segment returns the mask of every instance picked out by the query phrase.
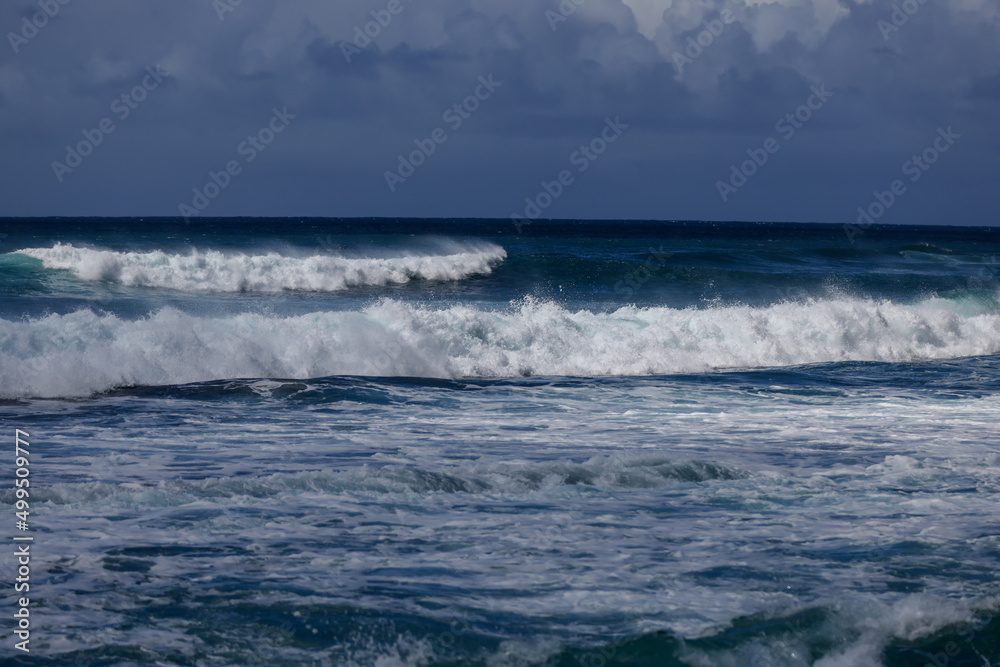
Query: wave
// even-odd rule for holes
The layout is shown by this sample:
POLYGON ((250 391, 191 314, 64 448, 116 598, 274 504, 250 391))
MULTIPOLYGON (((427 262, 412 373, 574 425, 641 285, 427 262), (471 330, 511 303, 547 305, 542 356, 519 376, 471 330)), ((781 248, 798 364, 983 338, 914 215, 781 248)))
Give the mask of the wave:
POLYGON ((527 300, 499 312, 461 305, 438 310, 385 299, 361 311, 321 312, 289 317, 259 314, 204 318, 167 307, 136 321, 86 310, 19 321, 0 320, 0 395, 7 398, 81 396, 118 387, 183 384, 222 379, 253 378, 302 379, 342 375, 447 378, 498 378, 532 376, 623 376, 704 372, 724 368, 762 368, 844 361, 903 362, 1000 354, 1000 315, 993 300, 931 298, 911 305, 847 297, 762 307, 736 306, 679 309, 625 307, 610 313, 571 311, 553 302, 527 300))
MULTIPOLYGON (((323 646, 326 663, 351 667, 482 667, 486 665, 530 667, 922 667, 991 667, 1000 647, 1000 610, 993 599, 979 604, 915 595, 894 604, 833 601, 787 612, 735 618, 730 627, 711 635, 689 639, 654 620, 643 623, 647 629, 631 632, 615 640, 594 638, 594 616, 580 614, 571 639, 545 631, 543 619, 502 617, 493 613, 461 614, 448 605, 451 616, 432 612, 417 614, 403 608, 389 615, 348 600, 247 599, 234 606, 230 597, 212 590, 183 607, 184 617, 200 628, 213 628, 213 644, 224 646, 242 665, 317 664, 309 661, 323 646), (219 622, 219 605, 234 607, 223 622, 219 622), (261 624, 284 632, 260 633, 261 624)), ((218 549, 175 546, 125 548, 103 558, 104 568, 143 573, 147 579, 162 557, 206 558, 218 549)), ((64 664, 167 664, 153 656, 137 662, 135 646, 115 636, 98 647, 53 654, 64 664)), ((651 616, 671 602, 663 600, 645 610, 651 616)), ((642 616, 618 612, 636 624, 642 616)))
POLYGON ((731 626, 717 634, 693 639, 684 639, 668 631, 657 631, 590 648, 569 648, 533 664, 598 664, 608 667, 639 665, 688 666, 805 667, 810 664, 831 667, 882 666, 887 667, 916 667, 926 665, 993 665, 989 657, 997 655, 1000 624, 995 598, 981 601, 987 605, 979 608, 971 601, 944 600, 917 594, 890 605, 872 600, 864 603, 842 601, 803 609, 786 615, 764 614, 733 619, 731 626))
MULTIPOLYGON (((266 498, 289 492, 316 491, 326 493, 413 495, 432 493, 506 494, 513 496, 572 487, 607 490, 652 489, 688 484, 745 479, 751 474, 744 470, 698 459, 678 460, 664 456, 622 453, 611 456, 596 456, 580 463, 567 462, 497 463, 459 465, 435 470, 414 465, 370 465, 348 470, 331 469, 267 474, 253 477, 188 479, 174 479, 153 483, 97 481, 54 485, 37 493, 38 501, 72 505, 107 500, 122 505, 157 507, 183 499, 191 502, 211 499, 238 501, 243 497, 266 498)), ((15 489, 0 490, 0 502, 11 505, 16 501, 15 489)))
POLYGON ((333 292, 360 286, 382 286, 420 280, 456 281, 475 275, 487 275, 507 257, 502 247, 489 243, 463 244, 448 242, 442 244, 439 251, 393 257, 365 257, 355 258, 332 255, 290 256, 272 252, 261 254, 227 253, 215 250, 192 249, 188 254, 173 254, 161 251, 141 252, 120 252, 77 247, 58 243, 50 248, 28 248, 16 252, 40 260, 46 269, 67 269, 83 280, 111 282, 130 287, 146 287, 205 292, 271 292, 286 291, 333 292))

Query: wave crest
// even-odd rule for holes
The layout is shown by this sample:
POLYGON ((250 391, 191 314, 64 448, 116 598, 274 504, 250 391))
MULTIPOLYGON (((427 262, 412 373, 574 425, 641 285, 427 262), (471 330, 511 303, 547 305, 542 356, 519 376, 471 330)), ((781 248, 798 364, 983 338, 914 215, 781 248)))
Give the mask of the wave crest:
POLYGON ((143 252, 120 252, 77 247, 58 243, 51 248, 28 248, 16 252, 41 260, 45 268, 70 270, 82 280, 112 282, 131 287, 149 287, 201 292, 267 292, 290 291, 333 292, 361 286, 378 286, 407 283, 414 280, 458 281, 473 275, 487 275, 506 258, 506 250, 492 243, 462 244, 452 243, 441 252, 390 257, 352 258, 332 255, 288 256, 273 252, 263 254, 225 253, 219 251, 193 249, 189 254, 173 254, 161 251, 143 252))
POLYGON ((419 377, 616 376, 702 372, 720 368, 774 367, 838 361, 902 362, 1000 353, 1000 315, 988 305, 934 298, 913 305, 844 298, 758 307, 740 306, 688 309, 625 307, 611 313, 573 312, 553 302, 526 301, 507 311, 485 311, 467 305, 435 310, 386 299, 361 311, 321 312, 291 317, 245 314, 217 318, 193 316, 168 307, 137 321, 85 310, 24 321, 0 321, 0 395, 8 397, 84 395, 121 386, 181 384, 221 379, 252 378, 304 379, 338 375, 419 377))

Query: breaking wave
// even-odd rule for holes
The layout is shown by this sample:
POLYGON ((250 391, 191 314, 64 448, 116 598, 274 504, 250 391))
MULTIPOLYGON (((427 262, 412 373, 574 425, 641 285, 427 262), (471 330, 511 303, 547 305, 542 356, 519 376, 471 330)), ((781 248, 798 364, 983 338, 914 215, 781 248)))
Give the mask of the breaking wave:
POLYGON ((285 291, 336 292, 354 287, 402 284, 417 280, 458 281, 473 275, 487 275, 507 257, 502 247, 489 243, 463 244, 449 242, 436 251, 389 257, 349 257, 327 254, 292 256, 271 252, 263 254, 227 253, 215 250, 192 250, 187 254, 173 254, 161 251, 143 252, 119 252, 57 244, 50 248, 28 248, 16 252, 40 260, 45 268, 69 270, 81 280, 110 282, 130 287, 148 287, 200 292, 274 292, 285 291))
POLYGON ((701 372, 722 368, 759 368, 842 361, 902 362, 1000 353, 1000 314, 987 303, 934 298, 911 304, 848 298, 777 304, 766 307, 734 306, 683 309, 625 307, 610 313, 569 310, 553 302, 526 300, 506 310, 494 311, 461 305, 438 310, 385 299, 361 311, 321 312, 289 317, 255 314, 205 318, 167 307, 142 319, 129 320, 88 310, 16 321, 0 320, 0 396, 79 396, 123 386, 168 385, 236 378, 304 379, 340 375, 457 378, 496 378, 526 376, 621 376, 701 372))

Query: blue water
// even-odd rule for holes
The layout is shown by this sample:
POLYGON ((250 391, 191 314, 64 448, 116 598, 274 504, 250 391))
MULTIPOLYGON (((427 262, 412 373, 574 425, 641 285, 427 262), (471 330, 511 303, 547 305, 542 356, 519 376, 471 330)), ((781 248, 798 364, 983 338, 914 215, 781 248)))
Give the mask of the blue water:
MULTIPOLYGON (((32 655, 0 646, 0 663, 28 665, 390 665, 600 667, 604 665, 1000 666, 1000 446, 1000 232, 956 227, 871 228, 851 242, 838 225, 537 221, 519 230, 505 220, 282 220, 60 219, 0 221, 0 420, 11 441, 16 427, 32 434, 32 655)), ((3 579, 17 576, 12 548, 0 554, 3 579)), ((14 493, 0 491, 13 526, 14 493)))

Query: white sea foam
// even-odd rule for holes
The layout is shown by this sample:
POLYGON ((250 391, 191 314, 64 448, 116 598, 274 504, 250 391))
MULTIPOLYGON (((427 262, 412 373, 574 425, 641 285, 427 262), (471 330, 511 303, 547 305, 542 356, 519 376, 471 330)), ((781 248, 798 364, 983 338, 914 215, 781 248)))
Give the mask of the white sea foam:
POLYGON ((783 303, 765 307, 736 306, 693 309, 624 307, 612 313, 574 312, 552 302, 527 301, 501 312, 461 305, 439 310, 386 299, 361 311, 315 313, 285 318, 256 314, 201 318, 168 307, 137 321, 87 310, 23 321, 0 320, 0 391, 3 396, 80 396, 118 386, 172 384, 234 378, 308 378, 338 375, 448 377, 512 377, 528 375, 614 376, 698 372, 719 368, 756 368, 851 360, 898 362, 1000 353, 1000 315, 946 299, 932 298, 912 305, 843 297, 805 303, 783 303))
POLYGON ((161 251, 145 252, 118 252, 57 244, 53 247, 24 249, 17 252, 41 260, 46 268, 71 270, 81 280, 111 282, 133 287, 149 287, 202 292, 272 292, 288 290, 332 292, 359 286, 377 286, 406 283, 415 280, 461 280, 473 275, 489 274, 507 255, 502 247, 488 243, 464 244, 444 242, 437 249, 395 257, 346 257, 334 255, 291 256, 272 252, 262 254, 226 253, 214 250, 192 250, 186 254, 173 254, 161 251))

